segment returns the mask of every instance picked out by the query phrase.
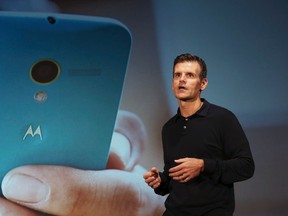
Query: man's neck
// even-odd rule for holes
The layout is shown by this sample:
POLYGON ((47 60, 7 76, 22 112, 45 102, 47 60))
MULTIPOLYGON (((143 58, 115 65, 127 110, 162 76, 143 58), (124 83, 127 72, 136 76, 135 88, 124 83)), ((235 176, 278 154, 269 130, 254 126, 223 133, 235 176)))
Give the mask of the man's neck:
POLYGON ((198 111, 201 107, 203 103, 199 97, 197 100, 193 101, 178 101, 179 105, 179 107, 181 114, 183 117, 187 117, 192 115, 198 111))

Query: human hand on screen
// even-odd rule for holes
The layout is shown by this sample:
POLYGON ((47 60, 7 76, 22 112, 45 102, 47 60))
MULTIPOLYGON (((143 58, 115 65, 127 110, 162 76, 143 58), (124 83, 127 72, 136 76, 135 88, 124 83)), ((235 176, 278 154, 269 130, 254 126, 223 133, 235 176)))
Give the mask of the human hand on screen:
POLYGON ((108 160, 107 169, 99 171, 90 171, 81 170, 69 167, 57 166, 25 166, 14 169, 7 174, 2 183, 2 189, 4 196, 8 199, 0 198, 0 215, 11 216, 40 216, 46 214, 60 216, 101 216, 106 215, 121 216, 140 216, 161 215, 163 211, 163 197, 157 195, 151 190, 146 185, 142 178, 143 168, 137 164, 144 146, 146 132, 141 120, 133 114, 125 111, 120 111, 118 115, 108 160))

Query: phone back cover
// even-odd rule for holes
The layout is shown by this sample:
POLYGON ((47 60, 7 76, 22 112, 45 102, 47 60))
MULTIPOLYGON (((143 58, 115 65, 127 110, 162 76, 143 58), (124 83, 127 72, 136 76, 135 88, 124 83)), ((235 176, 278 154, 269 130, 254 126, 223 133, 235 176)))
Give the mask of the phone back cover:
POLYGON ((62 165, 85 169, 101 169, 105 168, 108 153, 124 81, 131 43, 131 38, 127 29, 120 23, 112 19, 95 17, 89 17, 76 15, 17 13, 1 12, 0 17, 0 146, 0 179, 11 169, 18 166, 28 164, 62 165), (57 78, 50 83, 38 83, 33 80, 30 73, 34 64, 42 60, 50 60, 58 65, 60 72, 57 78))

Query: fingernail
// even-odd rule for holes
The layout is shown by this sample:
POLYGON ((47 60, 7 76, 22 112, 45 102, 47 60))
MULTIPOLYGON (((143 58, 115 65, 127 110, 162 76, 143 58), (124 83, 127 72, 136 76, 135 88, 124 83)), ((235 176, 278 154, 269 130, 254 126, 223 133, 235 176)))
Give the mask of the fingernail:
POLYGON ((10 177, 9 175, 4 178, 2 184, 2 188, 4 196, 9 199, 12 200, 20 202, 29 203, 37 203, 43 200, 48 196, 49 192, 49 187, 39 179, 29 175, 18 173, 16 174, 12 174, 10 177))

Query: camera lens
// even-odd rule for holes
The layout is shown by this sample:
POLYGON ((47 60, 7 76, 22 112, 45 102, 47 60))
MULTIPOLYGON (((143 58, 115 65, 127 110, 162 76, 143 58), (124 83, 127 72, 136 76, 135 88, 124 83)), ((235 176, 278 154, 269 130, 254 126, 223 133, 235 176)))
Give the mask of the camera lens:
POLYGON ((55 24, 56 23, 56 19, 54 17, 50 16, 48 16, 47 19, 50 24, 55 24))
POLYGON ((32 80, 39 84, 47 84, 52 82, 57 79, 60 73, 60 68, 58 64, 55 61, 51 60, 41 60, 34 64, 31 68, 30 73, 32 80))

